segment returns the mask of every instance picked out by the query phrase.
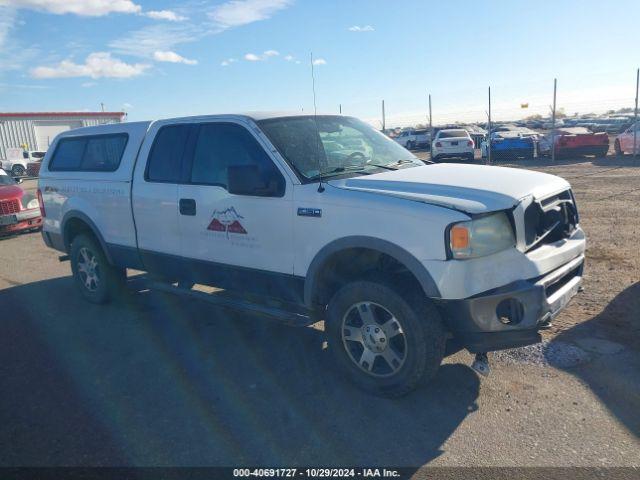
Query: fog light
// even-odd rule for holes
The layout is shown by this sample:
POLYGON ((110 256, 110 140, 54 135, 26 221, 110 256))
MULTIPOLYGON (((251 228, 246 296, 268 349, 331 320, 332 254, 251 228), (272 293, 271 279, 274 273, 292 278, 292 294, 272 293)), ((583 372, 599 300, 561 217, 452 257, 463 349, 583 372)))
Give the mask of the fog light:
POLYGON ((509 298, 501 301, 496 308, 496 314, 500 322, 507 325, 515 325, 521 322, 524 316, 524 306, 520 301, 514 298, 509 298))

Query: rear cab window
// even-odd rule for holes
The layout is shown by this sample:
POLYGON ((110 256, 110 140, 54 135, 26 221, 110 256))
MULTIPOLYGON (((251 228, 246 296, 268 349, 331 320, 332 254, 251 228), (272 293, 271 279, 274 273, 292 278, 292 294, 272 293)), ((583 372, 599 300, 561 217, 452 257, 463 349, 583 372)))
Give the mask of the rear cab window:
POLYGON ((177 124, 162 127, 157 134, 150 152, 145 173, 145 180, 149 182, 168 183, 180 183, 182 176, 183 157, 185 153, 188 138, 193 128, 191 124, 177 124))
POLYGON ((79 171, 112 172, 118 169, 128 140, 128 134, 124 133, 63 138, 58 142, 48 167, 48 171, 79 171))
POLYGON ((469 137, 468 131, 461 129, 457 130, 440 130, 440 131, 438 135, 439 138, 460 138, 464 137, 465 138, 469 137))

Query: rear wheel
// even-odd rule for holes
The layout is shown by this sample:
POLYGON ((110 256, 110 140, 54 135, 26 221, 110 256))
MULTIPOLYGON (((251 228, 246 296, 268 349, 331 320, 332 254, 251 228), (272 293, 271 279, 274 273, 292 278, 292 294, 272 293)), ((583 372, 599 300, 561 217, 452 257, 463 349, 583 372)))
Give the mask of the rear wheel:
POLYGON ((362 388, 381 396, 396 397, 406 394, 435 375, 445 353, 445 334, 440 316, 434 306, 425 298, 423 293, 410 294, 406 292, 401 293, 385 280, 363 280, 350 283, 341 288, 330 301, 327 313, 327 331, 329 347, 337 364, 353 382, 362 388))
POLYGON ((616 139, 614 145, 615 154, 618 156, 623 156, 624 154, 623 149, 622 151, 620 143, 618 139, 616 139))
POLYGON ((126 277, 124 269, 117 268, 110 264, 100 246, 91 235, 80 234, 73 239, 70 252, 71 268, 76 285, 83 297, 92 303, 100 304, 107 303, 123 290, 126 277))
POLYGON ((16 177, 24 176, 25 174, 25 168, 21 165, 17 164, 13 166, 11 170, 12 175, 16 177))

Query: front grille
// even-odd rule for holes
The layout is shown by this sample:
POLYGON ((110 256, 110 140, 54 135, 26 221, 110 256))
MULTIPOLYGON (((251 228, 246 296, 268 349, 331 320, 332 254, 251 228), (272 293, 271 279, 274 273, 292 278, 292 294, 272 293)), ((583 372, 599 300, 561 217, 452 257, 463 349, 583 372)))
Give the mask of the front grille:
POLYGON ((0 214, 5 215, 17 213, 20 211, 20 207, 19 200, 15 199, 10 200, 0 201, 0 214))
POLYGON ((525 229, 525 239, 528 251, 540 247, 541 245, 553 243, 564 238, 568 238, 575 230, 578 224, 579 219, 574 197, 570 189, 559 194, 533 203, 524 211, 525 229))

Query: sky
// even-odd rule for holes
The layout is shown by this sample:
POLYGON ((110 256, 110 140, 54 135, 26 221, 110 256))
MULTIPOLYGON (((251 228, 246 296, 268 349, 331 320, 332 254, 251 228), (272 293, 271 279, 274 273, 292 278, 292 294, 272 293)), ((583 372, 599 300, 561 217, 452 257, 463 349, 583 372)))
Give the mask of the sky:
POLYGON ((640 65, 637 32, 640 4, 637 0, 616 0, 615 4, 601 0, 520 1, 516 0, 321 0, 0 0, 0 111, 99 111, 102 103, 107 111, 126 111, 130 121, 190 115, 268 110, 313 112, 311 53, 314 59, 316 101, 318 113, 344 112, 381 126, 381 100, 385 100, 387 127, 427 122, 429 93, 432 97, 434 123, 486 120, 488 89, 491 85, 493 119, 513 119, 535 114, 547 115, 552 101, 554 77, 558 80, 557 106, 568 114, 595 112, 634 105, 636 70, 640 65))

